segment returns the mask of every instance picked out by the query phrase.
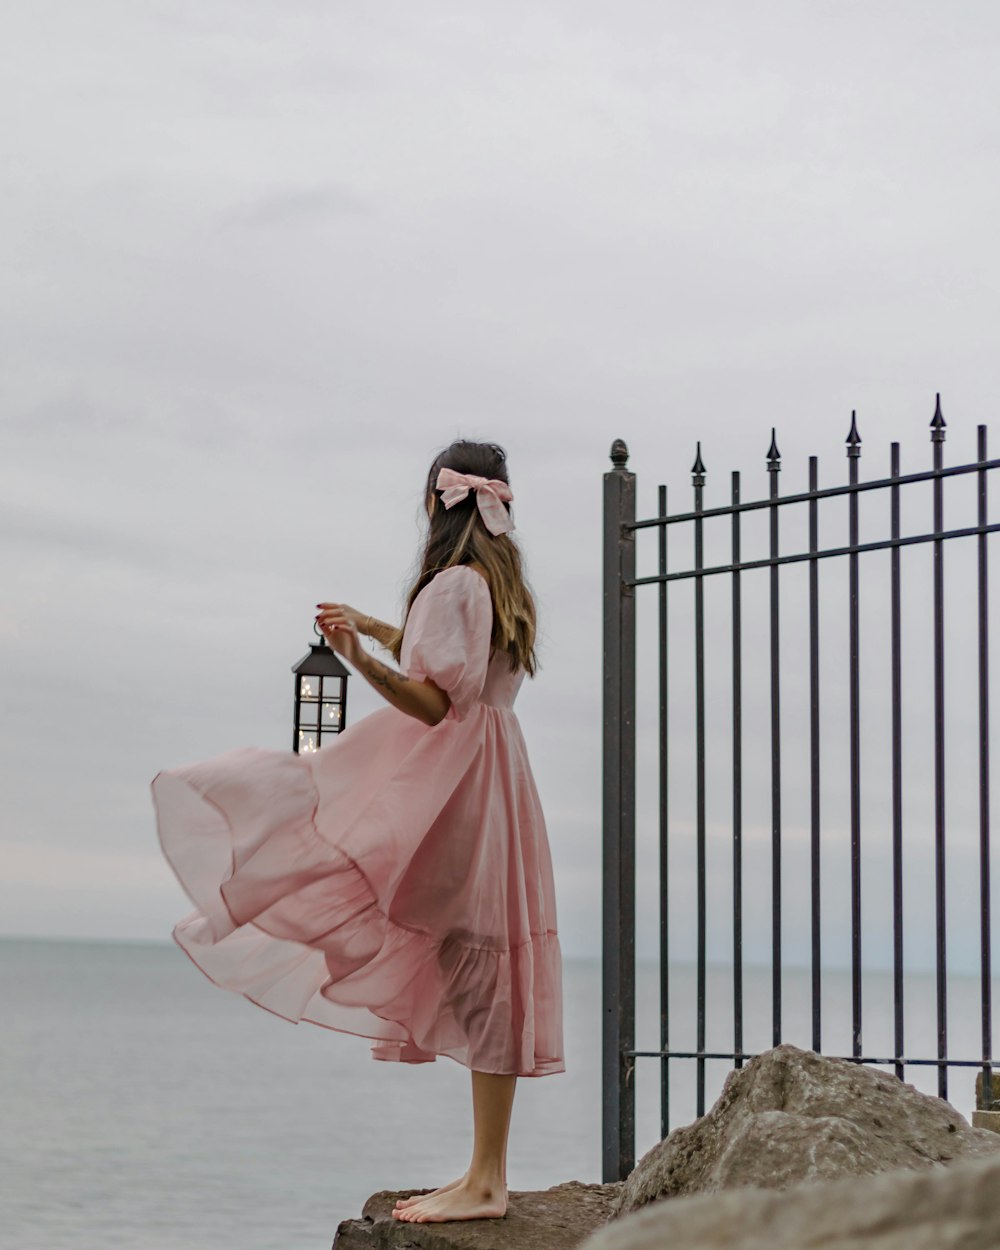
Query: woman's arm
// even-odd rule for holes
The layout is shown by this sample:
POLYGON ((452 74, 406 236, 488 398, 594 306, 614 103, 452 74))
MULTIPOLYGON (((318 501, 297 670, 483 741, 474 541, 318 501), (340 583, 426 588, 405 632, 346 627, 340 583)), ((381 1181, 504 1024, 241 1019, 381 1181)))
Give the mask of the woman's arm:
POLYGON ((356 655, 349 654, 345 656, 376 690, 384 696, 393 706, 431 726, 436 725, 447 713, 450 707, 450 697, 429 678, 422 681, 416 681, 391 668, 366 651, 359 644, 356 655))
POLYGON ((317 605, 319 610, 316 620, 330 647, 350 663, 391 704, 399 710, 431 726, 436 725, 447 713, 451 705, 450 697, 429 678, 418 682, 391 668, 367 652, 360 641, 355 612, 347 605, 325 602, 317 605))

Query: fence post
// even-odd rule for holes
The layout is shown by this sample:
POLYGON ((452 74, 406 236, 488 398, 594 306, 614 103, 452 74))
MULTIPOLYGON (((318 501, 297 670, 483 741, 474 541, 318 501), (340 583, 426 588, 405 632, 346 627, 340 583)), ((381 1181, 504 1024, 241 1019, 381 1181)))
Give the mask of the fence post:
POLYGON ((634 587, 626 583, 635 578, 635 533, 628 525, 635 520, 635 474, 626 469, 628 450, 624 441, 616 438, 610 450, 613 469, 604 474, 603 607, 603 807, 602 1062, 602 1161, 603 1183, 625 1179, 635 1164, 635 1057, 628 1053, 635 1049, 635 617, 634 587))

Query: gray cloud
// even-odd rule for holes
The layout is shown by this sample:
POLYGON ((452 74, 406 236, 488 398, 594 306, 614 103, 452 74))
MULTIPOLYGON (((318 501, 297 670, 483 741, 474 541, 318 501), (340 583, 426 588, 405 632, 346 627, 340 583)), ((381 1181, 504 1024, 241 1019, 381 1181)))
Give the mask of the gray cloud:
POLYGON ((346 187, 333 184, 326 184, 300 188, 295 190, 285 189, 236 207, 222 217, 220 224, 225 227, 236 225, 269 228, 290 228, 306 227, 312 223, 322 224, 345 216, 368 215, 373 211, 373 204, 346 187))

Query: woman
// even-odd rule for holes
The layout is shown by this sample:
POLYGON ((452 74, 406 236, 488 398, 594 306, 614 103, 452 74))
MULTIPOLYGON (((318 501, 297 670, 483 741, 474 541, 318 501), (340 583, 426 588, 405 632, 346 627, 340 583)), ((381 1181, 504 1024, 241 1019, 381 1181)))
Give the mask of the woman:
POLYGON ((512 497, 503 449, 494 444, 458 440, 434 458, 425 485, 428 531, 401 629, 376 620, 339 601, 318 603, 317 623, 328 641, 390 704, 359 720, 316 753, 297 755, 248 747, 157 775, 151 785, 161 846, 197 909, 174 928, 174 939, 213 981, 286 1018, 371 1037, 373 1058, 415 1064, 448 1055, 471 1070, 475 1145, 470 1166, 456 1182, 396 1203, 395 1218, 414 1222, 503 1217, 507 1210, 506 1147, 516 1078, 564 1072, 561 968, 552 867, 545 822, 513 703, 525 674, 536 674, 534 602, 524 581, 509 508, 512 497), (398 670, 370 655, 359 641, 362 632, 382 643, 400 666, 398 670))

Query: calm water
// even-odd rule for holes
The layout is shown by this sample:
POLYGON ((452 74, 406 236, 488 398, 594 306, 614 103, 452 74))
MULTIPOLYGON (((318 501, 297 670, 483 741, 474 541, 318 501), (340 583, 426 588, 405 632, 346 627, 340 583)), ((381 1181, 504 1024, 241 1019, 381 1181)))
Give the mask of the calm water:
MULTIPOLYGON (((338 1221, 358 1215, 363 1201, 376 1189, 435 1186, 463 1172, 472 1146, 468 1071, 449 1059, 411 1067, 372 1061, 366 1040, 281 1020, 210 984, 175 946, 0 939, 0 1083, 3 1087, 0 1150, 0 1222, 3 1244, 23 1250, 137 1250, 316 1250, 330 1246, 338 1221)), ((509 1142, 509 1183, 513 1189, 543 1188, 570 1179, 600 1181, 600 968, 597 962, 565 960, 566 1074, 519 1081, 509 1142)), ((950 984, 951 1052, 975 1057, 978 1041, 978 982, 958 979, 950 984)), ((643 1059, 637 1069, 637 1155, 659 1140, 655 1060, 643 1059)), ((753 970, 747 973, 747 1047, 767 1047, 770 1027, 769 973, 753 970)), ((892 1031, 887 978, 875 975, 866 982, 866 1049, 886 1046, 892 1031)), ((927 977, 908 982, 908 1021, 923 1054, 933 1054, 933 985, 927 977)), ((690 967, 672 969, 672 1040, 676 1046, 693 1040, 693 979, 690 967)), ((849 983, 841 973, 829 975, 825 1005, 831 1043, 849 1049, 849 983)), ((788 1039, 808 1045, 808 981, 803 973, 788 973, 785 984, 788 1039)), ((639 973, 639 1047, 655 1048, 658 1010, 654 968, 639 973)), ((710 1045, 728 1046, 728 987, 724 973, 711 971, 710 1045)), ((690 1065, 677 1063, 672 1080, 677 1124, 694 1117, 690 1065)), ((971 1112, 973 1076, 952 1074, 952 1099, 964 1114, 971 1112)), ((709 1065, 709 1099, 717 1093, 725 1065, 709 1065)), ((910 1071, 915 1084, 933 1091, 932 1072, 910 1071)))

